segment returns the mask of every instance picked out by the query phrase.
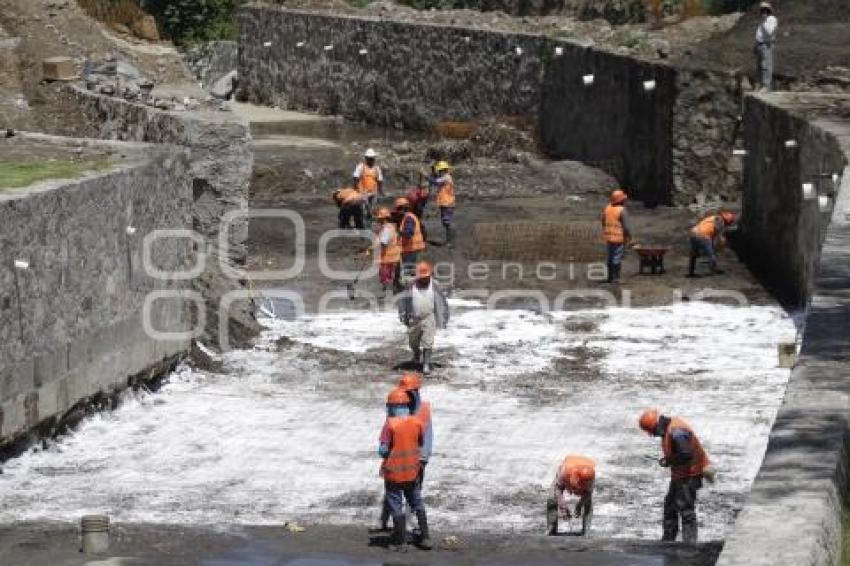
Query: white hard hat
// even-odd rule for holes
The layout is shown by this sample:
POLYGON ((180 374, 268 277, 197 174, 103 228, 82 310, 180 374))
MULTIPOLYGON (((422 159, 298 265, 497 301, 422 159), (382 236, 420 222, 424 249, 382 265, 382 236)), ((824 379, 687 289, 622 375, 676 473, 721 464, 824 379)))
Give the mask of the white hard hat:
POLYGON ((368 148, 365 152, 364 156, 367 158, 376 158, 377 154, 374 149, 370 148, 368 148))

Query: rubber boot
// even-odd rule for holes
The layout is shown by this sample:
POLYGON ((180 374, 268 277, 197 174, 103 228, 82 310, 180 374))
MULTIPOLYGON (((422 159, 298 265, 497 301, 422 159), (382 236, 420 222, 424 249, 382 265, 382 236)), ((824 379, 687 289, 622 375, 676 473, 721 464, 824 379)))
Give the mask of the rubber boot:
POLYGON ((389 531, 389 527, 390 511, 388 506, 385 503, 382 507, 379 527, 381 532, 385 532, 389 531))
POLYGON ((420 533, 419 546, 424 550, 430 550, 432 549, 426 511, 424 509, 420 509, 416 514, 420 533))
POLYGON ((558 533, 558 506, 556 502, 552 497, 547 500, 546 512, 547 532, 547 536, 556 536, 558 533))
POLYGON ((406 518, 403 513, 398 515, 393 515, 393 530, 390 541, 390 548, 394 550, 402 550, 406 542, 406 518))
POLYGON ((413 351, 413 356, 412 363, 418 367, 421 362, 422 355, 421 350, 417 349, 416 349, 414 350, 413 351))
POLYGON ((695 256, 691 256, 689 260, 689 265, 688 276, 690 277, 694 277, 695 275, 696 265, 697 259, 695 256))
POLYGON ((454 248, 454 236, 455 238, 454 230, 452 226, 445 226, 446 238, 446 244, 448 248, 454 248))
POLYGON ((617 264, 612 266, 613 275, 612 278, 612 283, 617 284, 621 283, 620 282, 621 265, 617 264))
POLYGON ((431 374, 433 368, 432 367, 431 359, 432 351, 431 349, 423 349, 423 375, 427 375, 431 374))

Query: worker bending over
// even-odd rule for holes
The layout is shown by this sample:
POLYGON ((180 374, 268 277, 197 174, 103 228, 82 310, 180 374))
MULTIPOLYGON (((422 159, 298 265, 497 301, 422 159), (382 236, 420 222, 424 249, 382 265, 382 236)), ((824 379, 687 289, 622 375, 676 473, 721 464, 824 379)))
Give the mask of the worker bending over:
POLYGON ((578 455, 567 455, 557 470, 552 487, 552 495, 547 503, 548 535, 558 535, 558 518, 571 519, 572 515, 582 520, 582 527, 581 534, 585 535, 589 532, 592 516, 592 495, 596 474, 594 460, 578 455), (567 495, 579 496, 575 507, 571 516, 567 495))
POLYGON ((454 230, 454 214, 456 201, 455 194, 455 187, 453 178, 450 172, 450 164, 446 161, 439 161, 434 167, 435 175, 430 178, 429 183, 432 187, 436 187, 436 202, 440 210, 441 223, 445 231, 445 242, 447 246, 453 246, 455 233, 454 230))
POLYGON ((704 256, 709 258, 711 274, 719 274, 723 272, 717 268, 716 249, 726 243, 725 232, 736 220, 736 215, 728 211, 724 211, 716 215, 710 215, 702 219, 691 229, 690 238, 690 247, 689 276, 695 276, 697 257, 704 256))
POLYGON ((432 267, 428 262, 422 261, 416 265, 415 276, 414 280, 398 304, 399 314, 401 322, 408 327, 408 334, 409 344, 413 354, 413 363, 417 366, 421 365, 423 374, 428 375, 432 370, 432 353, 437 328, 443 329, 447 326, 449 319, 448 303, 446 297, 432 280, 432 267))
POLYGON ((360 230, 364 229, 363 210, 364 196, 358 191, 351 188, 341 188, 333 192, 333 199, 339 209, 338 220, 338 225, 340 229, 347 229, 351 228, 351 220, 354 220, 354 228, 360 230))
POLYGON ((367 219, 371 220, 373 211, 378 195, 383 195, 383 176, 381 168, 376 164, 377 154, 371 147, 364 152, 364 160, 357 165, 353 173, 354 185, 365 197, 363 202, 365 209, 367 219))
POLYGON ((624 191, 618 189, 612 192, 609 203, 603 210, 601 217, 603 236, 606 245, 608 277, 607 282, 612 283, 619 283, 622 263, 626 245, 631 239, 631 231, 629 227, 625 205, 628 197, 624 191))
POLYGON ((645 410, 639 420, 639 427, 650 435, 660 437, 663 456, 659 461, 660 466, 670 468, 671 478, 663 509, 663 530, 662 541, 675 541, 679 530, 679 523, 681 519, 682 538, 685 543, 693 544, 697 543, 698 527, 696 511, 697 492, 702 486, 703 477, 713 484, 715 474, 708 457, 695 433, 685 421, 677 417, 669 417, 659 414, 656 409, 645 410))
POLYGON ((426 550, 432 549, 426 512, 422 501, 418 479, 421 467, 420 460, 424 434, 420 420, 410 415, 408 394, 400 389, 394 389, 387 398, 388 417, 380 436, 378 452, 384 458, 381 469, 385 484, 385 500, 393 520, 393 529, 391 545, 396 548, 401 548, 406 542, 406 516, 404 510, 405 500, 417 515, 420 531, 419 545, 426 550))

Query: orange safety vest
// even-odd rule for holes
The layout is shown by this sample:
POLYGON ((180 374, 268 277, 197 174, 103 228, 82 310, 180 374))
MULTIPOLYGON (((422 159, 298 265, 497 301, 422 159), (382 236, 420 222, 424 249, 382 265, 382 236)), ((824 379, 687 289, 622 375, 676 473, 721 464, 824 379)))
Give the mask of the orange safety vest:
POLYGON ((381 246, 379 263, 383 264, 394 264, 400 262, 402 250, 401 243, 396 225, 388 222, 387 226, 391 229, 392 233, 390 244, 381 246))
POLYGON ((575 455, 566 456, 559 469, 559 473, 558 484, 570 493, 578 495, 584 495, 589 491, 579 477, 579 471, 581 468, 588 467, 595 470, 595 462, 592 460, 583 456, 575 455))
POLYGON ((625 241, 625 236, 623 226, 620 219, 623 211, 623 206, 610 204, 605 207, 602 214, 603 230, 603 236, 606 243, 615 244, 623 244, 625 241))
POLYGON ((344 188, 339 190, 337 194, 338 204, 341 206, 346 206, 352 204, 357 201, 360 200, 361 196, 359 192, 352 188, 344 188))
POLYGON ((692 464, 685 466, 677 466, 671 467, 671 478, 675 480, 682 479, 689 477, 699 477, 709 465, 709 460, 699 440, 687 422, 677 417, 673 417, 662 439, 662 448, 665 458, 670 458, 674 457, 671 432, 676 429, 683 429, 687 431, 691 434, 691 440, 694 459, 692 464))
POLYGON ((413 417, 407 416, 403 417, 391 417, 386 420, 390 429, 391 437, 390 454, 384 459, 382 467, 382 475, 388 481, 395 483, 413 482, 418 476, 421 468, 420 457, 420 440, 422 436, 422 426, 419 420, 413 417))
POLYGON ((700 221, 697 225, 692 228, 692 234, 698 237, 713 240, 717 235, 717 215, 710 215, 700 221))
POLYGON ((415 224, 414 232, 412 237, 401 236, 402 253, 407 253, 420 251, 426 248, 425 240, 422 233, 420 220, 411 212, 406 212, 401 223, 403 225, 407 218, 412 218, 415 224))
POLYGON ((450 175, 445 175, 446 181, 439 186, 436 201, 438 206, 443 207, 454 207, 456 202, 455 193, 455 189, 453 179, 450 175))
POLYGON ((370 167, 364 163, 362 165, 361 175, 358 181, 358 190, 363 193, 369 194, 376 193, 378 189, 379 168, 376 164, 374 167, 370 167))

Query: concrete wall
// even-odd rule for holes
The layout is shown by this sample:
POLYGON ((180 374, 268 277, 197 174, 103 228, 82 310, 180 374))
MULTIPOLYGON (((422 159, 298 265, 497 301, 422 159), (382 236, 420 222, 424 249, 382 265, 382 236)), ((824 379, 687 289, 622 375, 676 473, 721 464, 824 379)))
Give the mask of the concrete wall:
POLYGON ((632 191, 634 197, 654 204, 672 201, 671 133, 675 98, 675 74, 670 68, 539 36, 410 23, 303 12, 252 4, 241 10, 239 17, 239 72, 241 95, 253 102, 287 108, 316 110, 392 127, 426 129, 443 120, 473 120, 482 116, 521 115, 539 119, 542 149, 554 157, 590 162, 613 174, 632 191), (585 88, 581 76, 593 72, 597 80, 591 88, 585 88), (644 91, 643 80, 656 79, 656 90, 644 91), (564 51, 556 56, 556 46, 564 51))
POLYGON ((553 57, 551 47, 544 53, 548 61, 542 85, 542 102, 540 110, 540 140, 545 151, 555 157, 581 161, 598 167, 613 175, 639 198, 649 204, 670 204, 673 181, 671 156, 673 109, 676 99, 676 74, 670 67, 643 62, 630 58, 572 45, 564 45, 562 56, 553 57), (590 87, 584 84, 583 75, 594 74, 594 82, 590 87), (647 90, 643 84, 647 81, 655 81, 655 89, 647 90))
POLYGON ((811 123, 805 114, 777 110, 769 101, 748 97, 745 104, 744 125, 745 146, 748 152, 744 167, 745 185, 741 231, 744 255, 749 266, 778 297, 788 304, 803 306, 812 294, 821 246, 828 222, 828 216, 818 211, 817 199, 803 200, 802 183, 810 182, 825 190, 832 188, 832 174, 843 171, 846 159, 838 140, 831 132, 811 123), (798 144, 791 148, 785 146, 789 139, 798 144))
MULTIPOLYGON (((243 289, 242 283, 225 276, 220 269, 218 237, 225 214, 232 211, 247 210, 248 189, 253 166, 250 129, 246 121, 228 112, 204 111, 166 111, 112 97, 92 93, 79 88, 72 88, 81 109, 92 124, 98 128, 102 138, 172 144, 188 148, 192 180, 192 225, 194 230, 206 238, 208 243, 206 270, 194 283, 207 301, 207 329, 203 339, 207 344, 217 346, 221 298, 230 291, 243 289)), ((253 315, 253 308, 248 301, 236 301, 228 314, 230 334, 234 344, 244 344, 257 333, 259 328, 253 315)), ((228 230, 229 241, 228 260, 240 266, 246 261, 247 216, 232 222, 228 230)))
POLYGON ((745 201, 746 236, 752 246, 764 246, 765 262, 777 277, 788 278, 789 291, 799 294, 811 291, 800 355, 770 436, 763 464, 719 558, 719 566, 838 565, 842 563, 842 515, 847 495, 850 448, 850 284, 850 166, 850 124, 811 111, 829 100, 829 96, 777 94, 747 99, 748 174, 745 201), (800 182, 821 171, 843 173, 832 215, 821 216, 815 203, 801 200, 800 182), (799 148, 785 148, 784 140, 797 139, 799 148))
MULTIPOLYGON (((191 224, 191 179, 186 151, 173 147, 155 147, 139 144, 122 144, 119 149, 132 158, 118 159, 111 170, 86 176, 78 180, 48 182, 0 193, 0 447, 9 444, 40 423, 57 419, 85 398, 126 387, 129 379, 187 350, 187 341, 156 341, 145 333, 141 316, 145 295, 157 289, 182 289, 186 282, 154 280, 147 275, 142 262, 142 237, 153 230, 188 228, 191 224), (15 270, 14 260, 29 261, 29 270, 15 270), (137 236, 127 236, 126 226, 135 226, 137 236)), ((184 271, 194 253, 186 239, 167 239, 152 248, 152 261, 161 270, 184 271)), ((154 328, 166 332, 190 329, 190 317, 181 304, 165 300, 155 303, 151 318, 154 328)), ((58 138, 28 136, 46 143, 62 143, 58 138)), ((94 144, 77 139, 78 144, 94 144)))

